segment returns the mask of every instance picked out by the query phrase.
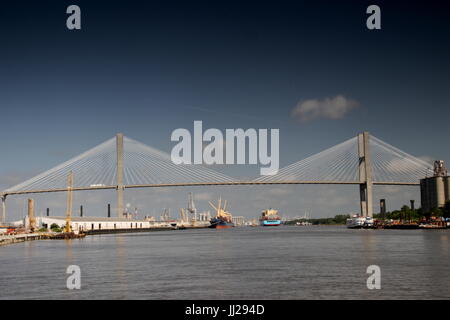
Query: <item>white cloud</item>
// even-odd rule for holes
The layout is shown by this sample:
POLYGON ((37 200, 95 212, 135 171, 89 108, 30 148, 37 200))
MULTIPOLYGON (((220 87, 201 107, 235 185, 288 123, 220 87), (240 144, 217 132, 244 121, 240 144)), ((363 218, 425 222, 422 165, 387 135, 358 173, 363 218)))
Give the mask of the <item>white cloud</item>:
POLYGON ((339 119, 343 118, 345 114, 358 107, 360 103, 355 100, 349 99, 342 95, 338 95, 332 98, 316 99, 312 99, 299 102, 295 108, 291 112, 291 116, 296 119, 302 122, 306 122, 320 118, 333 119, 339 119))

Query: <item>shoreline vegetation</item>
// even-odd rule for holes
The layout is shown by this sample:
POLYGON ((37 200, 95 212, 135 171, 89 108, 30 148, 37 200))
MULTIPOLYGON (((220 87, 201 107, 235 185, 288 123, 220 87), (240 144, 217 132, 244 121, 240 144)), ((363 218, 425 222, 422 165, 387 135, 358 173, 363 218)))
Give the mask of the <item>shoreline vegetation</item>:
POLYGON ((285 222, 285 225, 294 225, 298 222, 309 222, 313 224, 311 225, 345 225, 347 220, 351 216, 348 214, 342 214, 340 215, 336 215, 335 217, 321 218, 301 219, 297 219, 285 222))
MULTIPOLYGON (((432 217, 441 218, 450 218, 450 200, 445 203, 443 207, 439 208, 435 208, 430 211, 432 212, 423 212, 421 208, 415 209, 411 209, 409 206, 405 205, 399 210, 388 212, 387 211, 383 218, 383 214, 379 213, 374 214, 373 219, 386 220, 411 221, 429 221, 432 217)), ((347 219, 352 216, 349 214, 340 214, 333 217, 323 218, 297 219, 285 222, 286 225, 294 225, 298 222, 309 222, 313 225, 345 225, 347 219)))

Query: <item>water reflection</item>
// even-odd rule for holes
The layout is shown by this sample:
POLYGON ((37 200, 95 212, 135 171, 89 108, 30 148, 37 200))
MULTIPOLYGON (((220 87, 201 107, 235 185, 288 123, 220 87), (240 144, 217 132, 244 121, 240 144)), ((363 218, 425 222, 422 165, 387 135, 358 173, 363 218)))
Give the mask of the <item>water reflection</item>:
POLYGON ((118 290, 119 295, 114 298, 118 299, 122 299, 126 298, 126 294, 125 294, 128 290, 127 276, 126 267, 127 258, 124 243, 125 242, 124 235, 119 234, 114 237, 115 245, 115 254, 116 258, 115 269, 115 280, 118 286, 119 292, 118 290))
POLYGON ((450 243, 449 239, 448 232, 442 232, 441 230, 442 233, 439 238, 440 238, 440 242, 439 242, 441 250, 440 249, 440 254, 445 256, 447 257, 449 253, 449 243, 450 243))
POLYGON ((68 266, 74 264, 73 261, 73 254, 72 247, 73 243, 71 239, 65 239, 63 240, 65 245, 66 251, 65 249, 66 255, 66 265, 68 266))

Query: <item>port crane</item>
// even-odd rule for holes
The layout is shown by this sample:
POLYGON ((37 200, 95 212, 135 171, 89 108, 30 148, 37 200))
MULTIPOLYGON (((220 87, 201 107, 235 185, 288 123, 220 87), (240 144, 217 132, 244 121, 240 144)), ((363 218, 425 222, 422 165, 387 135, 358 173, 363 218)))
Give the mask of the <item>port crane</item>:
POLYGON ((186 209, 182 208, 179 209, 180 213, 180 217, 182 222, 189 222, 189 217, 187 212, 186 209))
POLYGON ((189 192, 189 198, 187 210, 190 214, 193 214, 193 221, 197 221, 197 210, 195 206, 193 193, 191 192, 189 192))
POLYGON ((164 208, 163 211, 162 215, 160 216, 160 220, 163 221, 169 221, 170 219, 170 208, 164 208))
POLYGON ((217 207, 209 201, 210 206, 214 209, 215 209, 217 213, 217 217, 224 217, 229 218, 230 222, 231 220, 231 215, 230 213, 226 211, 227 204, 227 200, 224 201, 224 204, 222 208, 222 200, 223 199, 219 198, 217 207))

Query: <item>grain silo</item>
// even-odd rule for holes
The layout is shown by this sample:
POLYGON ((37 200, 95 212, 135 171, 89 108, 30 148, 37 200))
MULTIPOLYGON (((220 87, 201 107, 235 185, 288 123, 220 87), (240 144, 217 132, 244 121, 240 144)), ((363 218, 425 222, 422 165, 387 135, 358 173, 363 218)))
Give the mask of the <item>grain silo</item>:
POLYGON ((421 194, 421 198, 422 208, 425 212, 429 212, 433 209, 443 207, 446 201, 450 199, 450 178, 442 160, 439 160, 434 162, 434 176, 426 178, 420 180, 421 194))

